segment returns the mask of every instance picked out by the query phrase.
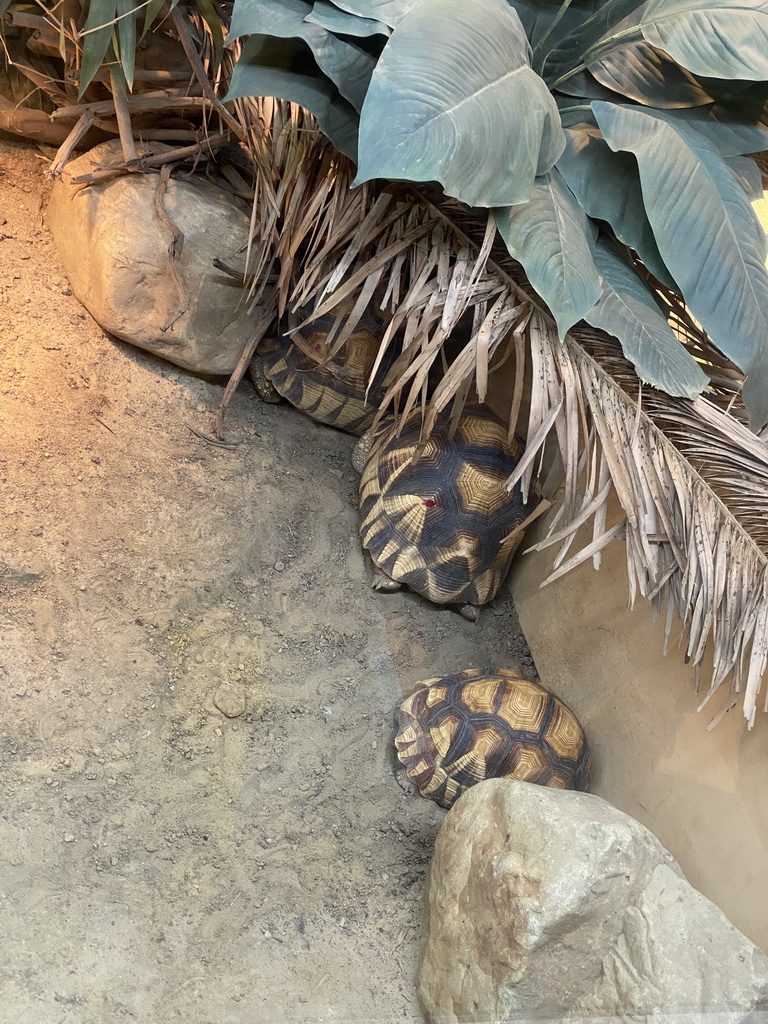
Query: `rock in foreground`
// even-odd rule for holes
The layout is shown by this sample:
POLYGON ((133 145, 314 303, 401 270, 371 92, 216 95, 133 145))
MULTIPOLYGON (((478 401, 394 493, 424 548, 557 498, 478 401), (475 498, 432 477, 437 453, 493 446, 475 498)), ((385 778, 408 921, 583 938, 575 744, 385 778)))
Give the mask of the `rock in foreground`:
MULTIPOLYGON (((104 143, 68 164, 52 191, 48 212, 48 223, 74 294, 103 328, 120 338, 194 372, 209 374, 230 374, 254 329, 242 302, 243 290, 234 279, 213 267, 213 258, 229 259, 248 240, 249 218, 240 201, 202 178, 170 178, 161 205, 181 235, 174 276, 169 253, 175 235, 156 205, 159 174, 130 174, 84 188, 72 179, 123 159, 118 140, 104 143)), ((171 148, 157 143, 152 146, 154 153, 171 148)))
POLYGON ((685 1013, 685 1024, 704 1024, 704 1013, 728 1013, 728 1024, 735 1024, 755 1009, 768 1009, 768 958, 730 923, 721 911, 688 883, 673 858, 645 827, 596 796, 501 779, 484 782, 465 793, 448 815, 437 840, 429 881, 419 982, 419 998, 429 1024, 477 1021, 497 1022, 527 1018, 575 1018, 685 1013))

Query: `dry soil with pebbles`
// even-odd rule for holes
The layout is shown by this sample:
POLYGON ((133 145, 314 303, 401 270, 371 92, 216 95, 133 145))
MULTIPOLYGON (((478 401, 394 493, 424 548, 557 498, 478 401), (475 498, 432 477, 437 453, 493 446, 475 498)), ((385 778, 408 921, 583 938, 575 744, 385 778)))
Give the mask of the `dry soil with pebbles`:
POLYGON ((444 813, 428 801, 407 796, 394 781, 388 755, 393 709, 419 678, 472 666, 533 667, 510 600, 505 594, 474 625, 409 594, 382 596, 372 591, 357 537, 357 484, 349 464, 353 438, 314 423, 287 406, 263 406, 245 383, 234 397, 228 422, 232 450, 209 445, 189 428, 209 433, 225 382, 201 379, 105 336, 71 294, 43 222, 47 160, 37 149, 0 138, 0 850, 0 1020, 21 1024, 107 1024, 130 1019, 146 1024, 247 1024, 290 1021, 419 1021, 414 985, 423 886, 435 836, 444 813))

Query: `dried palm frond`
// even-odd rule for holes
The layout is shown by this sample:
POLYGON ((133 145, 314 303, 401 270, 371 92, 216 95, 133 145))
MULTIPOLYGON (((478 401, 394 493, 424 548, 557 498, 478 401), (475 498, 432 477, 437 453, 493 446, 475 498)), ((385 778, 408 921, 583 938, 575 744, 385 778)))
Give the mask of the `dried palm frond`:
POLYGON ((666 618, 666 646, 676 617, 684 624, 687 658, 699 672, 708 644, 713 654, 712 676, 701 707, 730 680, 730 695, 719 715, 741 699, 748 724, 754 723, 760 685, 768 660, 768 446, 745 426, 740 372, 719 353, 674 294, 659 289, 678 337, 711 378, 706 395, 692 402, 643 387, 617 342, 603 333, 579 324, 561 343, 552 321, 518 265, 498 242, 492 218, 414 185, 366 185, 351 192, 352 165, 332 149, 303 110, 273 101, 260 101, 256 147, 257 179, 252 232, 251 293, 255 302, 268 277, 278 280, 279 309, 314 308, 310 321, 352 296, 356 300, 352 314, 331 345, 337 351, 368 304, 375 303, 387 320, 374 375, 391 344, 401 346, 379 415, 393 406, 402 419, 418 402, 424 406, 424 434, 428 433, 439 410, 453 402, 456 414, 473 387, 480 400, 510 355, 508 408, 511 432, 522 423, 529 444, 515 476, 527 492, 535 484, 546 491, 552 472, 552 446, 560 461, 561 501, 546 538, 537 547, 560 544, 550 582, 589 558, 599 567, 602 548, 616 537, 625 539, 631 604, 640 593, 666 618), (449 363, 444 354, 458 330, 462 332, 462 348, 449 363), (617 499, 622 513, 609 525, 609 501, 617 499), (434 367, 440 370, 440 382, 427 393, 427 382, 434 367), (575 554, 576 541, 591 524, 591 536, 575 554))

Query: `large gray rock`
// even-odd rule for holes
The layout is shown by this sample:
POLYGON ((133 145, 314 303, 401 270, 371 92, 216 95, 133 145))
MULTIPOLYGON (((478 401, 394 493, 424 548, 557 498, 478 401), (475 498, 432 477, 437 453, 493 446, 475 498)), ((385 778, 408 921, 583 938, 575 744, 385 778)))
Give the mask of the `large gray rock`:
MULTIPOLYGON (((90 172, 98 166, 123 161, 119 142, 114 140, 98 146, 69 164, 53 188, 48 209, 48 223, 74 293, 101 326, 118 337, 188 369, 207 374, 231 374, 254 327, 241 302, 243 291, 234 279, 212 266, 214 256, 228 260, 248 238, 249 216, 240 201, 204 179, 171 177, 164 199, 164 209, 184 236, 177 267, 188 292, 189 304, 186 312, 168 328, 183 298, 171 271, 169 249, 173 233, 157 214, 155 200, 159 175, 132 174, 86 188, 71 183, 73 178, 90 172)), ((152 150, 158 152, 170 147, 153 143, 152 150)))
POLYGON ((717 1024, 735 1024, 755 1009, 768 1009, 768 958, 731 924, 719 909, 689 885, 673 858, 645 827, 595 796, 500 779, 481 783, 464 794, 449 813, 438 836, 430 873, 419 979, 419 996, 428 1024, 474 1021, 495 1022, 532 1018, 627 1017, 654 1013, 685 1014, 685 1024, 703 1024, 705 1013, 725 1014, 717 1024))

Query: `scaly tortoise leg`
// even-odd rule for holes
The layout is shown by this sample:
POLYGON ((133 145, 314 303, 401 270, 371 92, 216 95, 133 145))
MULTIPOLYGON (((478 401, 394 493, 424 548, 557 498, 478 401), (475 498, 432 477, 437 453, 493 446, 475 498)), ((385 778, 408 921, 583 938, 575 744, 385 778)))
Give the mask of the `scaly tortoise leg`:
POLYGON ((394 580, 381 569, 377 565, 373 564, 373 577, 371 585, 373 589, 385 593, 393 593, 398 591, 402 588, 402 584, 394 580))
POLYGON ((373 445, 374 437, 373 429, 369 429, 360 437, 353 450, 351 457, 352 468, 361 476, 364 469, 370 452, 373 445))
POLYGON ((256 352, 249 366, 248 370, 250 378, 259 397, 265 402, 271 404, 275 404, 281 402, 281 397, 267 376, 264 370, 263 357, 256 352))
POLYGON ((456 606, 459 613, 466 619, 472 622, 477 622, 479 616, 480 608, 476 605, 468 603, 463 603, 456 606))

